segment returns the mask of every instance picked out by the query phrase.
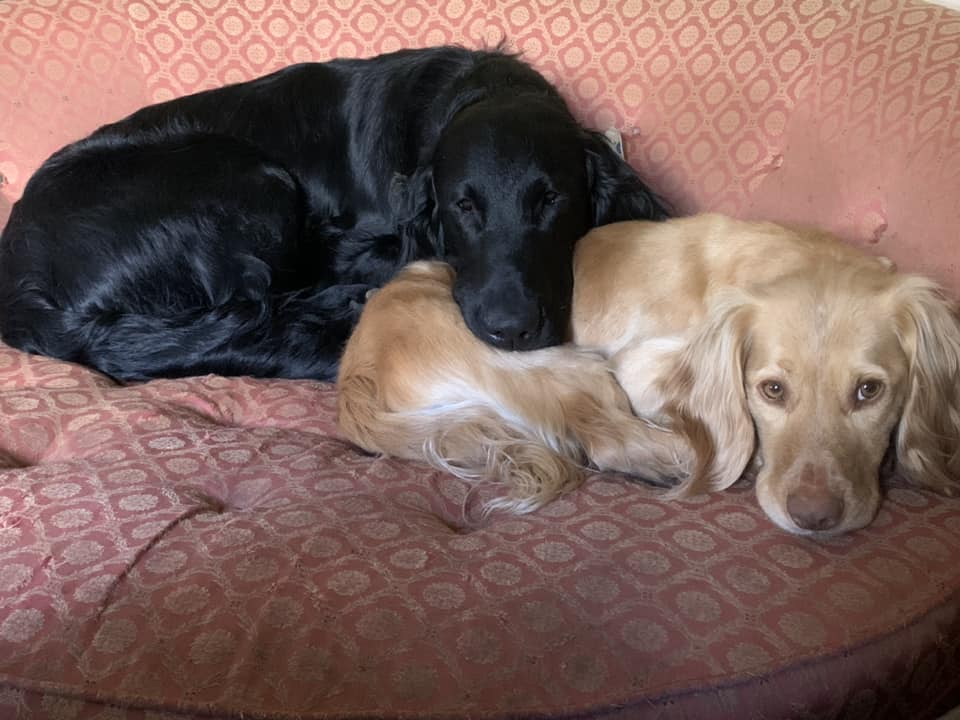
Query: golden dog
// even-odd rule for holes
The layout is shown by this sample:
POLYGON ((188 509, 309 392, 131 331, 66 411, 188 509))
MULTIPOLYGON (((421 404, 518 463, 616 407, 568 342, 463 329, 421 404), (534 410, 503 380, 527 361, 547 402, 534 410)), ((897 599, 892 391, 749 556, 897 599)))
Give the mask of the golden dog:
POLYGON ((366 450, 432 462, 465 478, 502 480, 508 492, 492 505, 528 512, 580 482, 584 464, 675 484, 675 494, 726 488, 750 469, 761 506, 777 525, 797 534, 833 534, 861 528, 873 519, 880 501, 879 471, 889 448, 906 480, 951 495, 960 488, 960 326, 953 306, 931 280, 897 273, 888 260, 868 255, 823 233, 704 215, 660 223, 630 222, 599 227, 579 241, 576 252, 571 345, 524 353, 499 352, 478 341, 466 328, 451 294, 452 272, 444 263, 414 263, 370 299, 343 356, 340 372, 339 423, 348 437, 366 450))

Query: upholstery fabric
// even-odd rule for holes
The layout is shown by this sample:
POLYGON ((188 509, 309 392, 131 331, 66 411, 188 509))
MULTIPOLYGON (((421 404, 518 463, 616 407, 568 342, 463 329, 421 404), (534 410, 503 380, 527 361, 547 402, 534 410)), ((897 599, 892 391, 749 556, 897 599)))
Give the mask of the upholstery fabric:
POLYGON ((52 706, 73 708, 64 717, 100 717, 92 700, 157 709, 207 710, 257 717, 389 716, 418 711, 434 714, 565 713, 622 707, 624 716, 658 717, 677 705, 690 717, 793 717, 799 707, 814 717, 924 716, 958 686, 960 671, 960 505, 906 488, 893 488, 875 524, 856 535, 820 543, 785 535, 766 520, 748 488, 684 502, 664 503, 654 490, 606 475, 531 517, 480 516, 479 497, 462 483, 410 463, 366 457, 338 438, 332 421, 333 389, 313 383, 230 380, 212 376, 120 388, 81 368, 8 350, 0 352, 0 411, 5 420, 0 508, 0 667, 0 707, 19 717, 58 717, 52 706))
MULTIPOLYGON (((337 436, 332 387, 313 383, 205 377, 121 387, 82 368, 0 348, 0 719, 169 720, 186 717, 347 718, 371 717, 927 718, 960 699, 960 503, 894 484, 874 525, 849 537, 817 542, 784 535, 763 516, 748 486, 683 502, 666 502, 652 489, 606 474, 530 517, 479 514, 484 491, 414 464, 364 456, 337 436)), ((558 84, 584 122, 623 131, 629 159, 683 212, 704 209, 818 224, 960 291, 960 14, 918 2, 797 0, 445 1, 170 0, 3 0, 0 11, 0 223, 36 166, 57 147, 143 104, 250 77, 292 63, 449 42, 478 46, 506 41, 558 84)))

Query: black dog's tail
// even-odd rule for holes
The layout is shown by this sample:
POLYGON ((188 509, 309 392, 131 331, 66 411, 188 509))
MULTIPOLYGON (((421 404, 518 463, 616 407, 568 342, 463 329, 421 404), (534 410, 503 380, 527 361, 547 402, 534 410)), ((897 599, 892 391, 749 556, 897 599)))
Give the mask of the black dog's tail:
POLYGON ((22 350, 88 365, 120 381, 140 381, 154 378, 207 374, 264 376, 332 380, 336 377, 340 354, 358 318, 369 286, 363 285, 344 285, 318 289, 313 288, 271 295, 257 300, 235 297, 219 305, 181 310, 165 316, 98 310, 78 311, 52 306, 36 293, 23 293, 3 309, 0 331, 5 342, 22 350))

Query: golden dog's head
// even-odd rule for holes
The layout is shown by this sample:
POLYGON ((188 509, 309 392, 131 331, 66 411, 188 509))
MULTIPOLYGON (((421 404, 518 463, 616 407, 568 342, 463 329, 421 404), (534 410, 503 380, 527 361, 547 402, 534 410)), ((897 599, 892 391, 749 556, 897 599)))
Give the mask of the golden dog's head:
POLYGON ((894 450, 899 470, 908 481, 951 495, 960 488, 960 330, 954 310, 934 284, 921 278, 896 274, 888 260, 826 256, 769 282, 723 293, 694 340, 683 352, 673 384, 680 389, 679 405, 689 418, 698 418, 713 430, 717 467, 741 468, 749 459, 759 501, 766 513, 785 530, 800 534, 838 534, 865 526, 875 517, 880 501, 880 471, 888 450, 894 450))

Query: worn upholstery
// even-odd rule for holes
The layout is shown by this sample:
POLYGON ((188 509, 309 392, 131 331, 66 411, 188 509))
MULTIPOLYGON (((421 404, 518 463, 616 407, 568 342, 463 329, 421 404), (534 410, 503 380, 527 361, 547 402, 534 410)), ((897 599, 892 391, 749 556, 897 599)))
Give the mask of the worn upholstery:
MULTIPOLYGON (((178 718, 622 717, 627 718, 930 718, 960 698, 960 503, 894 483, 873 526, 847 537, 818 542, 786 535, 765 519, 748 486, 683 502, 665 502, 655 490, 606 474, 530 517, 479 514, 484 492, 422 466, 366 456, 337 437, 332 387, 313 383, 204 377, 121 387, 85 369, 0 347, 0 719, 171 720, 178 718)), ((492 44, 504 39, 556 82, 584 122, 623 131, 628 157, 681 212, 704 209, 823 225, 960 293, 960 14, 919 2, 795 0, 522 1, 403 0, 315 3, 304 0, 3 0, 0 8, 0 223, 39 163, 58 146, 148 102, 254 76, 294 61, 356 56, 436 43, 492 44)))

